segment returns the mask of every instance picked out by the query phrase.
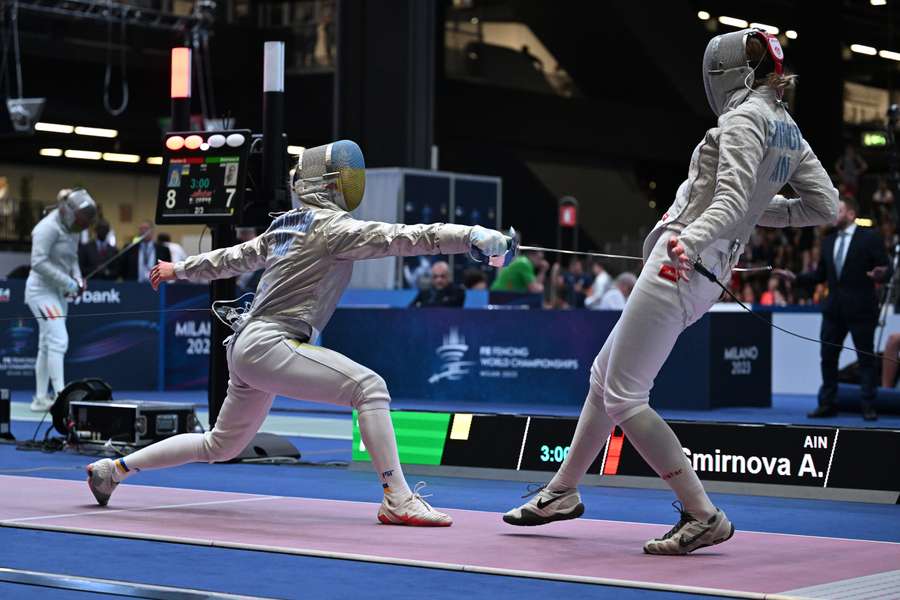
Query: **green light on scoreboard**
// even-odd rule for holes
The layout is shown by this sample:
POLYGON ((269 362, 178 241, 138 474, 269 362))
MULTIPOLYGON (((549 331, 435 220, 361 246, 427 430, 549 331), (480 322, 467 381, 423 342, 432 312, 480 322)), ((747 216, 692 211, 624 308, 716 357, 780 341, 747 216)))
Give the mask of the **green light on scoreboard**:
POLYGON ((862 145, 865 147, 870 147, 887 146, 887 138, 885 132, 875 131, 873 132, 864 132, 862 135, 862 145))
MULTIPOLYGON (((404 463, 424 465, 440 465, 446 440, 451 414, 447 413, 418 412, 414 411, 392 411, 391 415, 397 440, 400 461, 404 463)), ((359 429, 357 412, 353 410, 353 436, 352 461, 371 461, 370 456, 363 446, 359 429)))

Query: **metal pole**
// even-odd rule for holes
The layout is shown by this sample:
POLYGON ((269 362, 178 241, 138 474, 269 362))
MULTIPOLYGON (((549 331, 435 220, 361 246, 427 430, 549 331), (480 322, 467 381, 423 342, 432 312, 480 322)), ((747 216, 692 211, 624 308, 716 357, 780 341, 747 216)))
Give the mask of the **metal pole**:
POLYGON ((272 212, 289 209, 288 202, 285 162, 286 158, 286 148, 284 138, 284 42, 278 41, 265 42, 264 51, 263 127, 263 145, 261 182, 262 196, 272 212))

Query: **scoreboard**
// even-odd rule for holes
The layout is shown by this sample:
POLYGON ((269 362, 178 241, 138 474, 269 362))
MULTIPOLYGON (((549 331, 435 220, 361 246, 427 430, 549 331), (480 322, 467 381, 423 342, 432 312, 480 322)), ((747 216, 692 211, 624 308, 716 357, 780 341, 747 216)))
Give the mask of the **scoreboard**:
POLYGON ((240 215, 244 195, 252 136, 248 129, 211 132, 174 132, 166 134, 157 203, 156 224, 218 224, 235 222, 240 215))
MULTIPOLYGON (((861 500, 896 503, 900 498, 900 431, 879 429, 685 421, 668 421, 682 443, 683 451, 702 480, 732 484, 736 493, 744 493, 758 483, 761 494, 807 497, 842 497, 843 490, 856 490, 861 500)), ((550 477, 567 455, 577 422, 576 418, 503 414, 431 412, 398 410, 391 412, 403 466, 426 465, 430 474, 440 474, 439 467, 452 467, 452 476, 464 475, 467 469, 490 469, 490 477, 514 479, 550 477)), ((611 434, 606 445, 587 470, 590 475, 600 475, 610 485, 616 485, 616 477, 658 479, 618 426, 611 434)), ((370 460, 360 437, 354 412, 353 460, 358 463, 370 460)), ((472 470, 473 477, 485 475, 472 470)))

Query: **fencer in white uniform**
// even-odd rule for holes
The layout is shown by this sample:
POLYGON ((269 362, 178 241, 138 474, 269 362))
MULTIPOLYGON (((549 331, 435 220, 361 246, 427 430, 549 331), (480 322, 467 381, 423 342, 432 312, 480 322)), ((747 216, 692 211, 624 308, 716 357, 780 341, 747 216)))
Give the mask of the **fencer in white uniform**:
POLYGON ((37 357, 35 364, 36 389, 30 409, 39 413, 49 410, 58 394, 65 387, 64 370, 64 357, 68 347, 68 336, 66 327, 67 299, 75 296, 83 290, 84 284, 78 261, 79 235, 93 223, 97 214, 96 204, 85 189, 62 189, 58 195, 58 205, 45 216, 32 230, 31 268, 26 282, 25 301, 37 320, 39 332, 37 357), (52 384, 53 394, 48 393, 52 384))
MULTIPOLYGON (((401 468, 389 408, 390 397, 384 380, 371 370, 330 349, 309 344, 326 325, 350 279, 354 261, 381 257, 463 253, 475 248, 492 257, 505 254, 509 238, 491 229, 448 224, 404 225, 355 220, 349 213, 363 198, 364 166, 361 152, 355 142, 343 141, 303 151, 294 174, 295 209, 276 217, 266 232, 246 243, 194 256, 176 264, 160 263, 154 268, 150 281, 155 287, 162 281, 224 278, 264 268, 251 308, 233 319, 234 333, 227 346, 229 381, 226 399, 213 429, 205 434, 183 434, 159 442, 117 461, 101 460, 88 467, 90 487, 98 501, 104 505, 118 482, 139 471, 196 462, 228 461, 242 451, 261 427, 275 395, 353 407, 357 412, 362 440, 380 477, 384 493, 377 517, 382 523, 422 526, 446 526, 452 523, 450 516, 433 509, 418 493, 409 489, 401 468)), ((363 340, 359 343, 390 344, 390 340, 363 340)))
POLYGON ((554 478, 529 502, 504 514, 504 521, 516 525, 537 525, 580 516, 585 511, 576 488, 617 423, 644 459, 673 490, 681 503, 679 522, 667 533, 644 544, 645 552, 653 554, 682 554, 725 541, 733 535, 734 527, 722 511, 713 506, 674 432, 648 404, 652 384, 681 332, 707 312, 721 294, 721 287, 698 273, 698 264, 725 283, 755 225, 782 227, 816 226, 835 222, 839 199, 828 175, 799 130, 780 97, 792 78, 782 75, 782 52, 777 39, 761 30, 747 29, 712 38, 704 54, 703 75, 708 101, 719 120, 693 151, 687 179, 681 184, 671 207, 650 233, 644 244, 644 268, 621 316, 592 366, 589 390, 569 453, 554 478), (787 198, 777 193, 788 183, 800 197, 787 198))

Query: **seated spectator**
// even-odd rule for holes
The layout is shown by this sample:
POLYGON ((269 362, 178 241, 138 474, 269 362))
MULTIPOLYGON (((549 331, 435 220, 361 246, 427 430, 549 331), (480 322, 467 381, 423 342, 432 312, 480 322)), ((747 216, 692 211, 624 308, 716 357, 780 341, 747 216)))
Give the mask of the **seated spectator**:
POLYGON ((571 290, 565 284, 555 287, 553 295, 548 305, 546 308, 557 310, 567 310, 573 308, 569 301, 571 294, 571 290))
POLYGON ((438 261, 431 266, 431 285, 426 289, 421 290, 409 306, 419 308, 426 307, 462 307, 465 299, 465 290, 451 281, 449 265, 443 261, 438 261))
POLYGON ((98 220, 94 227, 94 239, 79 245, 78 253, 80 270, 85 278, 106 262, 112 261, 93 276, 93 279, 114 280, 120 276, 121 264, 119 260, 110 260, 117 254, 117 247, 109 242, 109 235, 110 231, 109 224, 103 220, 98 220))
POLYGON ((740 299, 744 304, 751 305, 756 303, 756 296, 755 291, 751 283, 745 282, 741 288, 740 299))
POLYGON ((594 278, 589 291, 586 295, 584 306, 591 309, 599 309, 601 300, 612 284, 612 278, 605 270, 603 266, 600 262, 593 262, 592 267, 594 278))
POLYGON ((523 293, 543 293, 546 274, 549 268, 549 264, 544 258, 543 252, 537 251, 528 251, 513 260, 510 264, 499 271, 498 275, 490 289, 496 291, 523 293))
POLYGON ((583 260, 576 259, 570 262, 568 269, 564 274, 565 283, 569 290, 569 297, 568 302, 572 307, 579 308, 583 308, 585 303, 586 295, 590 290, 594 277, 584 272, 583 260))
POLYGON ((138 232, 132 243, 141 239, 124 257, 123 279, 141 282, 149 282, 150 271, 156 264, 158 260, 171 262, 171 255, 169 249, 161 243, 154 242, 152 233, 155 226, 149 221, 143 221, 138 228, 138 232))
POLYGON ((167 233, 162 232, 157 235, 157 242, 163 245, 169 249, 171 256, 171 262, 178 262, 183 260, 188 257, 183 247, 179 244, 171 241, 171 236, 167 233))
POLYGON ((633 273, 627 272, 623 272, 617 276, 613 282, 613 286, 605 293, 599 304, 599 310, 623 310, 636 282, 636 277, 633 273))
POLYGON ((778 278, 773 276, 769 278, 766 291, 761 295, 759 304, 766 306, 786 306, 787 302, 784 294, 780 288, 780 282, 778 278))
POLYGON ((483 271, 477 268, 468 268, 463 273, 463 285, 466 290, 487 290, 487 279, 483 271))

